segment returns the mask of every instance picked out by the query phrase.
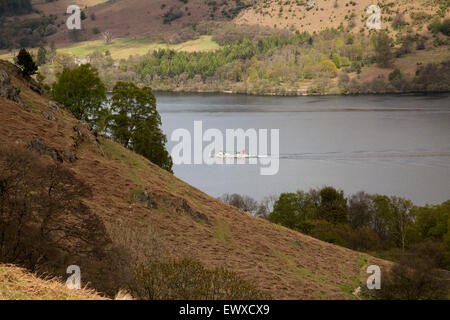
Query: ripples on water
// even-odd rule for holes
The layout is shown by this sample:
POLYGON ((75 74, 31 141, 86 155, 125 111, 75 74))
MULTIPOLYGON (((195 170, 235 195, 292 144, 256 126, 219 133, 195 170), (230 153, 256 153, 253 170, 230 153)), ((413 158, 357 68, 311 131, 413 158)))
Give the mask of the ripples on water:
MULTIPOLYGON (((183 165, 174 167, 175 175, 214 196, 235 192, 249 195, 261 200, 265 195, 331 185, 344 189, 347 194, 363 190, 374 193, 403 196, 419 204, 442 202, 450 198, 450 95, 422 96, 407 95, 399 96, 267 97, 221 95, 176 95, 158 94, 158 108, 162 116, 163 128, 169 139, 172 131, 178 128, 184 128, 193 131, 193 121, 202 119, 204 129, 217 128, 222 130, 242 128, 269 129, 280 129, 280 172, 274 176, 260 176, 258 167, 251 165, 183 165)), ((169 151, 174 144, 168 141, 169 151)))

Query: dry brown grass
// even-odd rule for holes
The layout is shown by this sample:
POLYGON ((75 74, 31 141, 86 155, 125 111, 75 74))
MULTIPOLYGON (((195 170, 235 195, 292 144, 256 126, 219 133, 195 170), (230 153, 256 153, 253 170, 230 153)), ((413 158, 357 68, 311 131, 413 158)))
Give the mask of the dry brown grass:
POLYGON ((0 265, 0 300, 104 300, 106 299, 93 290, 85 288, 80 290, 71 290, 67 288, 65 284, 58 279, 52 279, 50 278, 45 280, 21 268, 11 265, 4 265, 0 265))
MULTIPOLYGON (((417 69, 419 65, 426 65, 430 63, 439 63, 450 59, 450 53, 447 47, 437 47, 419 51, 415 51, 400 58, 396 59, 392 66, 385 68, 381 68, 377 66, 364 67, 360 76, 360 80, 364 82, 369 82, 376 78, 381 77, 386 80, 388 79, 390 73, 396 68, 398 68, 406 79, 410 79, 414 78, 417 69)), ((356 72, 350 76, 357 77, 356 72)))

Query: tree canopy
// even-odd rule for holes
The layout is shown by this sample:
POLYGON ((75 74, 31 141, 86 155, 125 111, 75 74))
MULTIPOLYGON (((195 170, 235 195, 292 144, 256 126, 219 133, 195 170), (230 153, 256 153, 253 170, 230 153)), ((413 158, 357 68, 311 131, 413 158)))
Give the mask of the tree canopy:
POLYGON ((92 125, 96 125, 98 119, 102 113, 106 99, 106 87, 100 79, 98 75, 98 71, 89 64, 85 64, 73 69, 65 68, 61 73, 57 74, 57 80, 52 87, 52 94, 54 99, 68 108, 77 119, 86 121, 92 125))
POLYGON ((167 140, 161 129, 161 119, 156 107, 156 99, 150 87, 139 88, 134 83, 118 81, 114 87, 111 102, 111 124, 109 125, 113 138, 124 146, 147 158, 154 163, 171 172, 172 168, 172 160, 165 147, 167 140))
POLYGON ((19 53, 17 57, 17 65, 21 68, 22 72, 25 77, 29 77, 37 72, 38 68, 32 57, 28 51, 26 49, 22 48, 19 52, 19 53))

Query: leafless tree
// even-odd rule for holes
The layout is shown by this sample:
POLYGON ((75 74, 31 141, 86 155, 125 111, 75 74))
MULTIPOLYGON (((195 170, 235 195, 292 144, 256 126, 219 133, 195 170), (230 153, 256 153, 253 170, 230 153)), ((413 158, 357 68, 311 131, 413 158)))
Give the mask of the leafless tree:
POLYGON ((111 44, 112 38, 113 36, 111 32, 107 31, 103 32, 102 31, 102 35, 104 39, 105 43, 109 44, 110 42, 111 44))
POLYGON ((254 214, 256 211, 258 207, 258 203, 252 198, 247 196, 243 196, 238 194, 224 194, 218 199, 220 200, 231 205, 236 207, 241 210, 247 212, 254 214))

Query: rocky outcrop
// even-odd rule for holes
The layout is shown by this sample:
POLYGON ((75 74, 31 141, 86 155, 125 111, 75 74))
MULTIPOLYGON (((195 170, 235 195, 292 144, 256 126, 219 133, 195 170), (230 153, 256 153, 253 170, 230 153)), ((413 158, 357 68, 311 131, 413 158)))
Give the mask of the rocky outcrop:
POLYGON ((75 136, 71 138, 73 138, 75 142, 74 143, 74 148, 78 148, 84 141, 84 136, 80 129, 76 126, 74 126, 73 129, 75 133, 75 136))
POLYGON ((174 199, 168 198, 164 198, 162 199, 165 203, 165 204, 174 209, 176 213, 181 214, 185 214, 192 218, 194 221, 207 224, 207 225, 211 225, 211 223, 206 215, 193 209, 184 198, 178 198, 174 199))
POLYGON ((51 100, 49 100, 48 103, 48 107, 53 110, 55 111, 59 111, 60 109, 59 105, 55 102, 51 100))
POLYGON ((74 153, 70 151, 65 151, 63 154, 65 159, 71 163, 74 163, 77 159, 78 161, 78 159, 74 153))
POLYGON ((22 70, 15 65, 7 61, 0 60, 0 96, 2 96, 13 101, 23 104, 27 106, 19 96, 20 90, 14 87, 11 81, 9 74, 19 79, 22 79, 29 88, 39 94, 47 94, 47 91, 43 88, 39 82, 34 79, 30 77, 23 77, 22 70))
POLYGON ((58 150, 54 148, 48 147, 44 140, 34 137, 28 145, 28 149, 40 155, 47 155, 51 157, 55 161, 60 163, 64 163, 64 160, 69 162, 74 163, 77 159, 76 155, 70 151, 66 151, 58 150))
POLYGON ((166 207, 169 211, 173 211, 178 214, 184 214, 188 216, 197 222, 206 224, 211 225, 210 221, 206 215, 200 212, 194 210, 184 198, 169 197, 165 195, 158 194, 154 194, 145 190, 136 189, 138 190, 133 191, 131 196, 131 200, 136 203, 141 203, 146 207, 150 209, 158 209, 158 202, 162 202, 162 207, 166 207))
POLYGON ((48 120, 52 121, 56 121, 57 120, 55 116, 54 117, 53 113, 44 111, 42 111, 42 116, 48 120))
POLYGON ((151 193, 144 190, 140 190, 132 193, 132 201, 141 203, 150 209, 157 209, 158 205, 156 201, 155 196, 151 193))
POLYGON ((29 145, 28 144, 28 149, 40 155, 44 155, 46 153, 47 147, 46 143, 41 139, 37 138, 33 138, 29 145))
POLYGON ((18 103, 22 103, 22 101, 19 94, 20 94, 20 90, 13 85, 9 76, 7 72, 1 68, 0 69, 0 96, 18 103))

